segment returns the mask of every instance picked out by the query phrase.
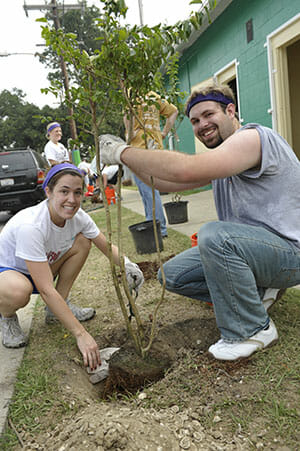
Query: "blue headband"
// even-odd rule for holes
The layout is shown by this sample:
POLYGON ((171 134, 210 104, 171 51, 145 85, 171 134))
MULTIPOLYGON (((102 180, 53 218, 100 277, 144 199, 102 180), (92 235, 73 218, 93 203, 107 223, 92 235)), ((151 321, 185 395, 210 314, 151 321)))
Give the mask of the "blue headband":
POLYGON ((42 186, 44 190, 44 191, 52 177, 57 173, 64 170, 69 169, 76 171, 82 178, 82 172, 79 168, 74 165, 70 163, 63 163, 55 165, 48 171, 48 172, 42 186))
POLYGON ((47 134, 48 133, 55 128, 60 127, 62 126, 60 124, 56 122, 57 123, 53 123, 47 130, 47 134))
POLYGON ((186 114, 189 118, 189 114, 192 107, 197 104, 204 101, 213 101, 225 104, 226 105, 234 103, 233 99, 231 99, 227 97, 221 93, 217 92, 213 92, 206 95, 200 94, 199 94, 192 99, 188 104, 186 110, 186 114))

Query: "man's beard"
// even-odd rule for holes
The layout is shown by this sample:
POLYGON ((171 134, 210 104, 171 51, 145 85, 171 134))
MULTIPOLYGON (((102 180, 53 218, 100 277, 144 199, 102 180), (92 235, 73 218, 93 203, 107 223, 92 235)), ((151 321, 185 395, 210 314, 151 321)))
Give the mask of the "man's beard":
POLYGON ((212 149, 217 147, 223 143, 224 141, 221 136, 219 136, 217 141, 210 144, 209 142, 204 141, 201 139, 199 139, 201 143, 205 145, 207 148, 212 149))

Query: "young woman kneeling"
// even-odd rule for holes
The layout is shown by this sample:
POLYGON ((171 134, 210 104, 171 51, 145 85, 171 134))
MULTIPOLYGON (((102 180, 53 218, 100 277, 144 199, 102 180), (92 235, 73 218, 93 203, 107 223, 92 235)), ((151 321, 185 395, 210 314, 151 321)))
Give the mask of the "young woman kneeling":
MULTIPOLYGON (((9 348, 17 348, 27 345, 27 338, 18 323, 17 310, 27 305, 32 293, 39 293, 46 304, 45 319, 47 323, 58 320, 74 335, 85 365, 93 369, 101 363, 99 349, 94 339, 85 329, 80 322, 91 319, 95 313, 94 308, 81 308, 71 304, 68 298, 72 286, 87 258, 92 243, 108 257, 108 242, 89 215, 79 208, 83 192, 83 175, 77 167, 67 162, 53 166, 48 172, 43 185, 47 199, 35 206, 22 210, 9 220, 0 234, 0 311, 3 345, 9 348), (52 282, 56 278, 56 285, 52 282)), ((138 266, 125 257, 126 276, 131 288, 138 290, 143 282, 143 275, 138 266)), ((112 244, 113 263, 120 265, 118 248, 112 244)))

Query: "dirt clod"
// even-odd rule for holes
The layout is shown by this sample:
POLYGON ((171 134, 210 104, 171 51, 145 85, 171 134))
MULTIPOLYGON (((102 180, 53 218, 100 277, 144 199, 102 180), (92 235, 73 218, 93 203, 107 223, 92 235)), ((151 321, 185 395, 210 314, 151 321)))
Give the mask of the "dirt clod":
MULTIPOLYGON (((157 261, 142 261, 144 262, 139 262, 138 265, 143 273, 144 277, 145 280, 154 279, 156 279, 158 270, 159 270, 159 262, 157 261)), ((162 263, 164 263, 168 260, 172 258, 176 254, 173 254, 169 256, 162 259, 162 263)))

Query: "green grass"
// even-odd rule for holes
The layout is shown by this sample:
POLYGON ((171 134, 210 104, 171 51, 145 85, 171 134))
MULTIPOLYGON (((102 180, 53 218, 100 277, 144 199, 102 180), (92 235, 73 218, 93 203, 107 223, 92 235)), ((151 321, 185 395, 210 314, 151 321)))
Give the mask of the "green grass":
MULTIPOLYGON (((71 410, 68 400, 61 397, 60 379, 62 375, 53 370, 57 356, 67 362, 78 360, 78 354, 73 337, 60 325, 45 326, 43 320, 44 303, 38 299, 35 309, 34 318, 35 325, 31 334, 29 344, 26 349, 23 361, 18 372, 14 395, 9 411, 9 421, 10 425, 0 439, 0 449, 4 451, 14 450, 19 441, 14 428, 29 436, 39 433, 46 426, 39 420, 48 416, 58 421, 71 410)), ((134 242, 128 230, 128 226, 142 221, 144 217, 122 207, 122 220, 123 252, 131 259, 137 262, 145 259, 145 255, 137 255, 134 242)), ((164 249, 162 256, 171 254, 175 249, 183 250, 191 244, 188 237, 170 229, 168 240, 164 244, 164 249)), ((84 279, 93 283, 97 281, 99 270, 99 251, 93 245, 89 258, 89 263, 85 265, 80 276, 84 279)), ((95 210, 91 213, 94 220, 102 232, 106 234, 107 230, 105 208, 95 210)), ((112 242, 117 243, 117 205, 111 205, 110 209, 112 224, 112 242)), ((94 337, 99 333, 97 322, 89 327, 89 331, 94 337)), ((156 254, 147 255, 147 260, 152 260, 156 258, 156 254)), ((114 322, 113 316, 110 322, 114 322)), ((80 408, 80 402, 77 407, 80 408)))
POLYGON ((179 195, 184 196, 194 194, 205 191, 209 190, 213 189, 212 188, 211 184, 207 185, 202 187, 189 190, 186 190, 178 193, 179 195))

